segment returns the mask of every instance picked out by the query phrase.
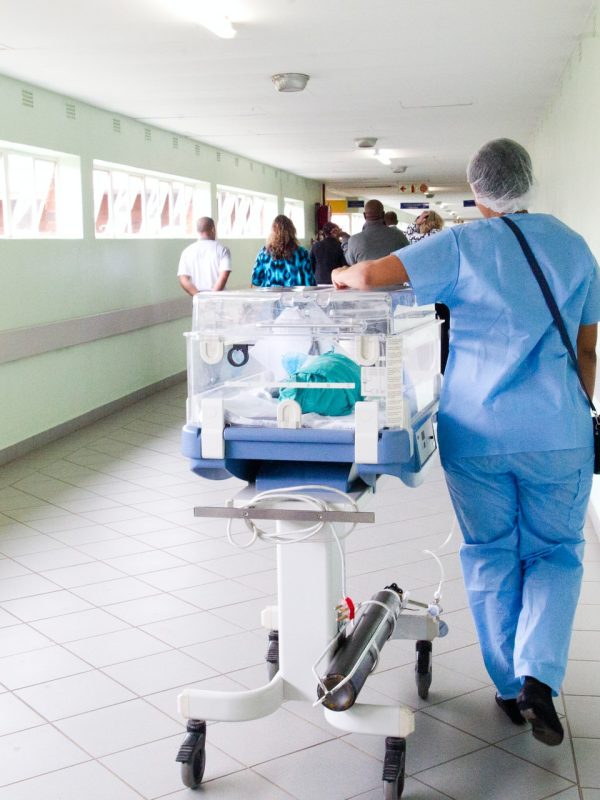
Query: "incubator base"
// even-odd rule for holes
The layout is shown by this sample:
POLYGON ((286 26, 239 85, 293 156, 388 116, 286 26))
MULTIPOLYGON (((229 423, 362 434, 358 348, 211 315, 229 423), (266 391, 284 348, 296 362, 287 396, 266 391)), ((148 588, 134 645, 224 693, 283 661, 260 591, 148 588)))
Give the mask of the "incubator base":
MULTIPOLYGON (((344 539, 355 525, 341 522, 328 523, 318 535, 303 541, 277 544, 278 606, 265 609, 261 620, 270 631, 265 677, 272 675, 271 680, 259 688, 236 692, 213 691, 187 688, 178 697, 178 711, 188 722, 188 735, 177 758, 182 764, 182 777, 186 787, 197 788, 201 783, 205 760, 206 721, 238 721, 254 719, 272 714, 287 700, 300 700, 314 705, 317 699, 317 685, 314 668, 340 630, 335 608, 343 597, 344 539)), ((327 723, 345 732, 386 736, 384 771, 384 799, 399 798, 403 789, 405 740, 414 730, 413 710, 401 705, 374 705, 357 702, 346 711, 333 711, 322 707, 327 723)), ((419 655, 428 644, 427 680, 423 676, 423 659, 416 665, 418 693, 423 696, 424 681, 431 680, 430 640, 440 634, 439 622, 427 613, 400 613, 393 638, 422 637, 416 649, 419 655)), ((297 536, 306 523, 286 519, 276 521, 275 533, 283 538, 297 536)), ((333 511, 344 510, 339 496, 331 495, 326 507, 333 511)), ((293 501, 279 501, 276 506, 285 513, 297 506, 293 501)), ((243 490, 243 500, 247 503, 249 490, 243 490)))

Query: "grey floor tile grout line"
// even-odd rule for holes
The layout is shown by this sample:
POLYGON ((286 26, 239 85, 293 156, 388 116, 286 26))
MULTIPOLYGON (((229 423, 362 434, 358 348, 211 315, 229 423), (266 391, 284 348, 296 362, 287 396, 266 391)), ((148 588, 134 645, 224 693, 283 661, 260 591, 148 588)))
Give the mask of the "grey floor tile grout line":
POLYGON ((568 744, 571 750, 577 786, 580 800, 584 800, 583 795, 583 791, 581 785, 578 762, 575 750, 574 742, 568 710, 568 704, 564 703, 564 693, 561 689, 561 695, 563 702, 563 706, 565 710, 565 715, 564 719, 565 723, 566 733, 568 740, 568 744))

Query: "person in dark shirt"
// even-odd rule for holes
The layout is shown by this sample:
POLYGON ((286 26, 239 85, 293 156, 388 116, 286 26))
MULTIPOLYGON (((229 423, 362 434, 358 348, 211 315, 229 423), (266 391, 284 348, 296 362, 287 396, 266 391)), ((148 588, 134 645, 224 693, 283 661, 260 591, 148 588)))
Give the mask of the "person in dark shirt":
POLYGON ((335 223, 327 222, 323 227, 324 238, 320 241, 315 242, 312 246, 310 253, 310 260, 313 267, 317 284, 331 284, 331 271, 335 268, 346 265, 346 261, 339 238, 341 230, 335 223))

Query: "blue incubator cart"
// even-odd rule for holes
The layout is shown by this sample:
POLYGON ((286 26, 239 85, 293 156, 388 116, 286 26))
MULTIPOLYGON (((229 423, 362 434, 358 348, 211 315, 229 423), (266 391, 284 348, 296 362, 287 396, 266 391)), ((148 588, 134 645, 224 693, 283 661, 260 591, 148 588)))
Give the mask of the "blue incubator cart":
POLYGON ((400 705, 380 706, 357 702, 358 693, 377 663, 380 649, 389 638, 409 638, 417 641, 417 689, 425 698, 431 682, 431 641, 447 631, 440 617, 439 592, 430 603, 416 603, 394 582, 360 604, 345 595, 344 540, 359 523, 374 521, 373 513, 362 510, 380 475, 394 475, 411 487, 421 483, 437 446, 433 421, 439 399, 440 332, 433 308, 417 308, 412 289, 366 292, 338 291, 328 288, 269 289, 195 294, 192 331, 187 334, 188 394, 182 449, 196 475, 215 480, 236 476, 249 484, 223 507, 197 507, 195 515, 225 518, 230 542, 246 548, 259 538, 277 545, 278 604, 262 610, 261 622, 269 631, 266 684, 258 689, 236 692, 187 689, 178 697, 179 711, 188 722, 188 733, 178 755, 185 785, 198 788, 205 768, 206 720, 246 720, 270 714, 291 698, 322 706, 327 722, 345 731, 386 736, 383 783, 385 800, 401 797, 404 780, 405 738, 414 730, 413 711, 400 705), (243 542, 233 528, 241 526, 243 542))

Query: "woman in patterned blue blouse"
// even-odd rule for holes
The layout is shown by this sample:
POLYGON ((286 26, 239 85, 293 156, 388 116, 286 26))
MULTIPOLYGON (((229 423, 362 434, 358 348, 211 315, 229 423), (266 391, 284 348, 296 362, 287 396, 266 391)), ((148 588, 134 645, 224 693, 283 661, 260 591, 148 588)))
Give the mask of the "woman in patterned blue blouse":
POLYGON ((278 215, 273 221, 271 231, 266 244, 258 253, 252 276, 252 285, 261 287, 282 286, 315 286, 316 282, 308 251, 304 247, 300 246, 296 238, 296 230, 291 220, 285 215, 278 215))

